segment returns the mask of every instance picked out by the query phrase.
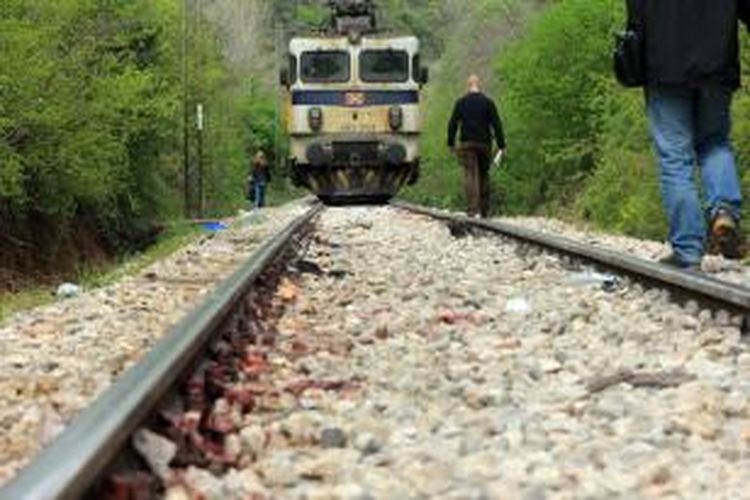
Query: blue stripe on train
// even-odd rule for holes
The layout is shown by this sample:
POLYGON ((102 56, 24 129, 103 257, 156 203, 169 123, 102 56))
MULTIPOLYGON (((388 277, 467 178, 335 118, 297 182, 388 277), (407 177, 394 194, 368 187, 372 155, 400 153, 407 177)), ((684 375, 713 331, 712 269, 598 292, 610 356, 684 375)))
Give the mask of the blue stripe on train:
POLYGON ((391 105, 402 104, 417 104, 419 101, 419 95, 418 91, 323 91, 293 91, 292 100, 293 105, 325 105, 354 107, 391 105), (347 99, 347 95, 360 94, 364 96, 365 102, 360 104, 357 99, 353 99, 358 103, 352 104, 352 99, 347 99))

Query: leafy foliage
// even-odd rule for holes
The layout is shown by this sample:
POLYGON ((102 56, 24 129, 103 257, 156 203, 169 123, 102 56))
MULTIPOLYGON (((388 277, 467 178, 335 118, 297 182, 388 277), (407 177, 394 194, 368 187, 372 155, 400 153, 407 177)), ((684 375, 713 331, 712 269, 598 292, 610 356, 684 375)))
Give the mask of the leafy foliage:
MULTIPOLYGON (((614 82, 611 67, 612 35, 624 25, 624 2, 617 0, 594 2, 583 0, 567 0, 552 4, 539 17, 525 36, 500 58, 497 68, 498 79, 502 82, 512 161, 499 180, 499 187, 504 193, 503 211, 511 213, 537 212, 559 214, 592 222, 603 228, 643 237, 663 238, 667 231, 659 193, 658 168, 649 137, 642 92, 624 90, 614 82)), ((749 126, 750 95, 746 89, 737 93, 734 113, 736 145, 741 163, 750 159, 749 126)), ((743 70, 746 77, 750 74, 750 48, 746 35, 743 39, 743 70)), ((743 176, 743 191, 748 192, 750 178, 746 172, 743 176)))
MULTIPOLYGON (((187 27, 187 88, 183 76, 182 3, 171 0, 102 1, 98 0, 6 0, 0 14, 0 149, 0 225, 7 241, 22 242, 38 250, 30 259, 42 258, 51 267, 64 268, 59 252, 75 250, 75 232, 84 225, 100 246, 118 252, 134 247, 156 223, 182 214, 183 168, 183 94, 188 93, 190 184, 195 183, 198 159, 195 108, 200 102, 207 111, 203 157, 207 212, 221 214, 234 209, 242 203, 249 150, 263 146, 273 150, 275 139, 274 103, 269 91, 249 83, 225 62, 215 25, 210 25, 190 1, 187 27)), ((17 252, 4 251, 0 267, 17 267, 17 252)))
POLYGON ((514 212, 527 212, 543 205, 563 204, 574 200, 576 189, 584 178, 593 171, 599 146, 595 140, 597 121, 592 108, 602 94, 610 69, 610 62, 607 43, 620 17, 612 14, 621 2, 614 0, 599 2, 574 0, 552 4, 534 24, 528 34, 501 58, 496 71, 503 84, 503 99, 512 159, 501 180, 504 194, 504 207, 514 212))
MULTIPOLYGON (((432 31, 444 49, 431 59, 432 80, 425 90, 422 148, 423 174, 419 184, 405 192, 406 196, 419 202, 448 207, 465 207, 462 172, 454 156, 447 148, 447 125, 455 100, 465 92, 465 81, 470 73, 476 73, 484 79, 486 92, 497 100, 503 113, 504 99, 500 98, 498 82, 492 71, 492 63, 507 44, 518 36, 526 20, 538 6, 536 2, 520 2, 516 0, 477 0, 468 11, 465 3, 446 1, 435 12, 438 17, 430 25, 442 27, 432 31)), ((498 173, 493 171, 493 176, 497 177, 498 173)))

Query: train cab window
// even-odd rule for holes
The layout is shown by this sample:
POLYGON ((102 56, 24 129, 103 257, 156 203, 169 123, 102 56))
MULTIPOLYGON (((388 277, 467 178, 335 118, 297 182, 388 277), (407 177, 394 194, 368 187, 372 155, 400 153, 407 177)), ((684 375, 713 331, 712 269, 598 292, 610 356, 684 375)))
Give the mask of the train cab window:
POLYGON ((288 59, 290 79, 290 83, 293 84, 297 82, 298 76, 298 69, 297 58, 294 54, 290 54, 288 59))
POLYGON ((350 58, 349 53, 342 51, 317 51, 313 52, 304 52, 301 57, 301 78, 304 83, 337 83, 348 82, 350 79, 350 58))
POLYGON ((388 82, 392 83, 401 82, 405 82, 409 80, 409 56, 407 52, 398 50, 364 50, 360 56, 360 77, 363 82, 382 83, 388 82))
POLYGON ((420 82, 421 77, 420 73, 421 67, 421 59, 419 54, 415 54, 412 59, 412 80, 415 82, 420 82))

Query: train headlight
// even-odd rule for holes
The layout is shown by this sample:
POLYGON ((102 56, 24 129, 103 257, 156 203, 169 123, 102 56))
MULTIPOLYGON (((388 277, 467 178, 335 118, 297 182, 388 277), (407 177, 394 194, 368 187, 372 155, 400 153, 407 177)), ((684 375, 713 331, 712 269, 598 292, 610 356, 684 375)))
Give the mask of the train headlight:
POLYGON ((310 128, 314 131, 317 132, 321 130, 323 125, 323 110, 319 107, 311 107, 308 112, 308 120, 310 128))
POLYGON ((309 146, 306 151, 307 159, 310 165, 314 167, 319 168, 323 167, 330 163, 331 157, 332 155, 328 153, 324 145, 315 143, 309 146))
POLYGON ((389 144, 385 149, 385 157, 386 163, 392 166, 399 166, 406 162, 407 154, 406 148, 400 144, 389 144))
POLYGON ((401 129, 403 127, 404 119, 403 111, 402 107, 398 106, 392 106, 389 110, 388 114, 389 124, 392 130, 396 131, 401 129))

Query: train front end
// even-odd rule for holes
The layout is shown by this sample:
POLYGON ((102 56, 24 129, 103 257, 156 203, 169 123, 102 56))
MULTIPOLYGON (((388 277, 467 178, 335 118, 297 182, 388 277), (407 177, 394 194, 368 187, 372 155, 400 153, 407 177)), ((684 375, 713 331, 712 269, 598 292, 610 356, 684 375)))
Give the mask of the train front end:
POLYGON ((309 189, 324 201, 332 203, 351 203, 389 200, 405 185, 416 182, 419 174, 421 121, 420 114, 420 89, 427 79, 426 70, 420 66, 419 41, 414 37, 364 36, 330 36, 295 38, 290 41, 288 67, 282 80, 287 91, 287 124, 290 141, 290 168, 295 183, 309 189))

